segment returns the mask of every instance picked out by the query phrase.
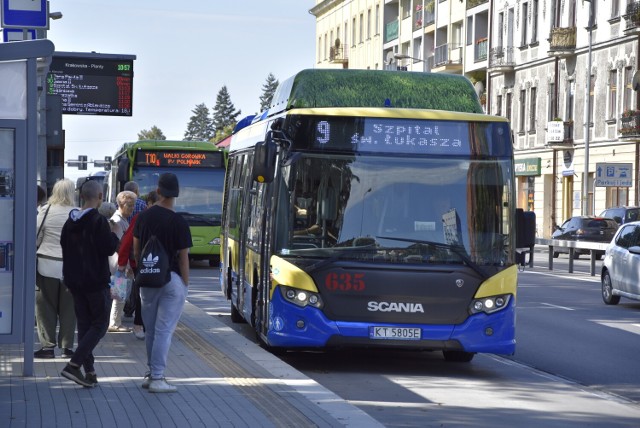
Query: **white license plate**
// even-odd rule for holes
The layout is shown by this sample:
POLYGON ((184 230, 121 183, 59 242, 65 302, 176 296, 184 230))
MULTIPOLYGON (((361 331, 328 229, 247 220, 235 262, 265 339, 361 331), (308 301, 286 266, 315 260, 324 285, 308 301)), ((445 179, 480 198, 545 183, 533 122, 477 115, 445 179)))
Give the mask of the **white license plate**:
POLYGON ((408 328, 375 326, 370 328, 370 339, 385 339, 408 340, 421 340, 421 328, 408 328))

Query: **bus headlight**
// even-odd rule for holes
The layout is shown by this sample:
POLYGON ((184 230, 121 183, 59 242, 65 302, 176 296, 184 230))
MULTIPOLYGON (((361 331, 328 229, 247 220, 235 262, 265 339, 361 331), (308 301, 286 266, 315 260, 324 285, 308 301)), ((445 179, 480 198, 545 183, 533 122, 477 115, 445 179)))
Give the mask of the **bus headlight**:
POLYGON ((220 237, 217 237, 213 239, 207 244, 210 245, 220 245, 220 237))
POLYGON ((474 314, 482 312, 489 314, 500 310, 506 307, 510 301, 511 295, 507 294, 505 295, 491 296, 473 300, 470 306, 469 311, 470 314, 474 314))
POLYGON ((315 307, 319 309, 323 307, 322 299, 317 293, 313 293, 306 290, 302 290, 291 287, 286 286, 282 286, 282 294, 285 299, 289 302, 297 305, 303 307, 307 306, 307 305, 315 307))

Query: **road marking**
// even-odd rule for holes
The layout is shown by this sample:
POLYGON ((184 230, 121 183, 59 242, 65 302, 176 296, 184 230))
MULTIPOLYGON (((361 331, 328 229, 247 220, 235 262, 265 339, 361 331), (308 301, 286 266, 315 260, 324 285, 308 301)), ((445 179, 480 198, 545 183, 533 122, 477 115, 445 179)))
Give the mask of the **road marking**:
POLYGON ((640 334, 640 324, 620 322, 614 322, 602 320, 592 320, 597 324, 625 331, 634 334, 640 334))
POLYGON ((547 276, 552 276, 557 278, 561 278, 575 280, 590 282, 595 282, 599 284, 600 280, 599 276, 591 276, 587 273, 577 272, 573 274, 565 274, 549 273, 533 271, 523 271, 528 273, 547 276), (589 275, 587 277, 575 276, 577 275, 589 275))
POLYGON ((541 302, 541 304, 553 308, 561 309, 569 311, 574 311, 575 309, 567 307, 541 302))

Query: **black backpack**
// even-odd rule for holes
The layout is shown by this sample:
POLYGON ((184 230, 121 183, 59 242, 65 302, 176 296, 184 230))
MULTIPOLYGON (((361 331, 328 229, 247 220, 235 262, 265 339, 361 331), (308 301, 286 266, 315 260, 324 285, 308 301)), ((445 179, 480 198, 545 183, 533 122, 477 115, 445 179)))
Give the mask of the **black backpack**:
POLYGON ((152 235, 142 250, 135 282, 135 287, 141 287, 160 288, 170 281, 171 261, 162 244, 155 235, 152 235))

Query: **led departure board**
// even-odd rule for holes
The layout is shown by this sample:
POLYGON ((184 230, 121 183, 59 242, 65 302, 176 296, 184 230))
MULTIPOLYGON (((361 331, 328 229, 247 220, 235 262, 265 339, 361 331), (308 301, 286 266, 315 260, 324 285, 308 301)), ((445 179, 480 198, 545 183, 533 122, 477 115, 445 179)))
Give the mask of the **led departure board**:
POLYGON ((47 79, 47 93, 51 95, 60 95, 62 99, 62 113, 67 114, 126 116, 132 116, 133 59, 108 58, 87 56, 58 56, 54 54, 47 79))
POLYGON ((204 168, 208 167, 219 168, 223 166, 223 153, 216 151, 211 152, 199 151, 161 150, 140 150, 136 152, 136 158, 135 162, 137 166, 170 167, 183 167, 204 168))

